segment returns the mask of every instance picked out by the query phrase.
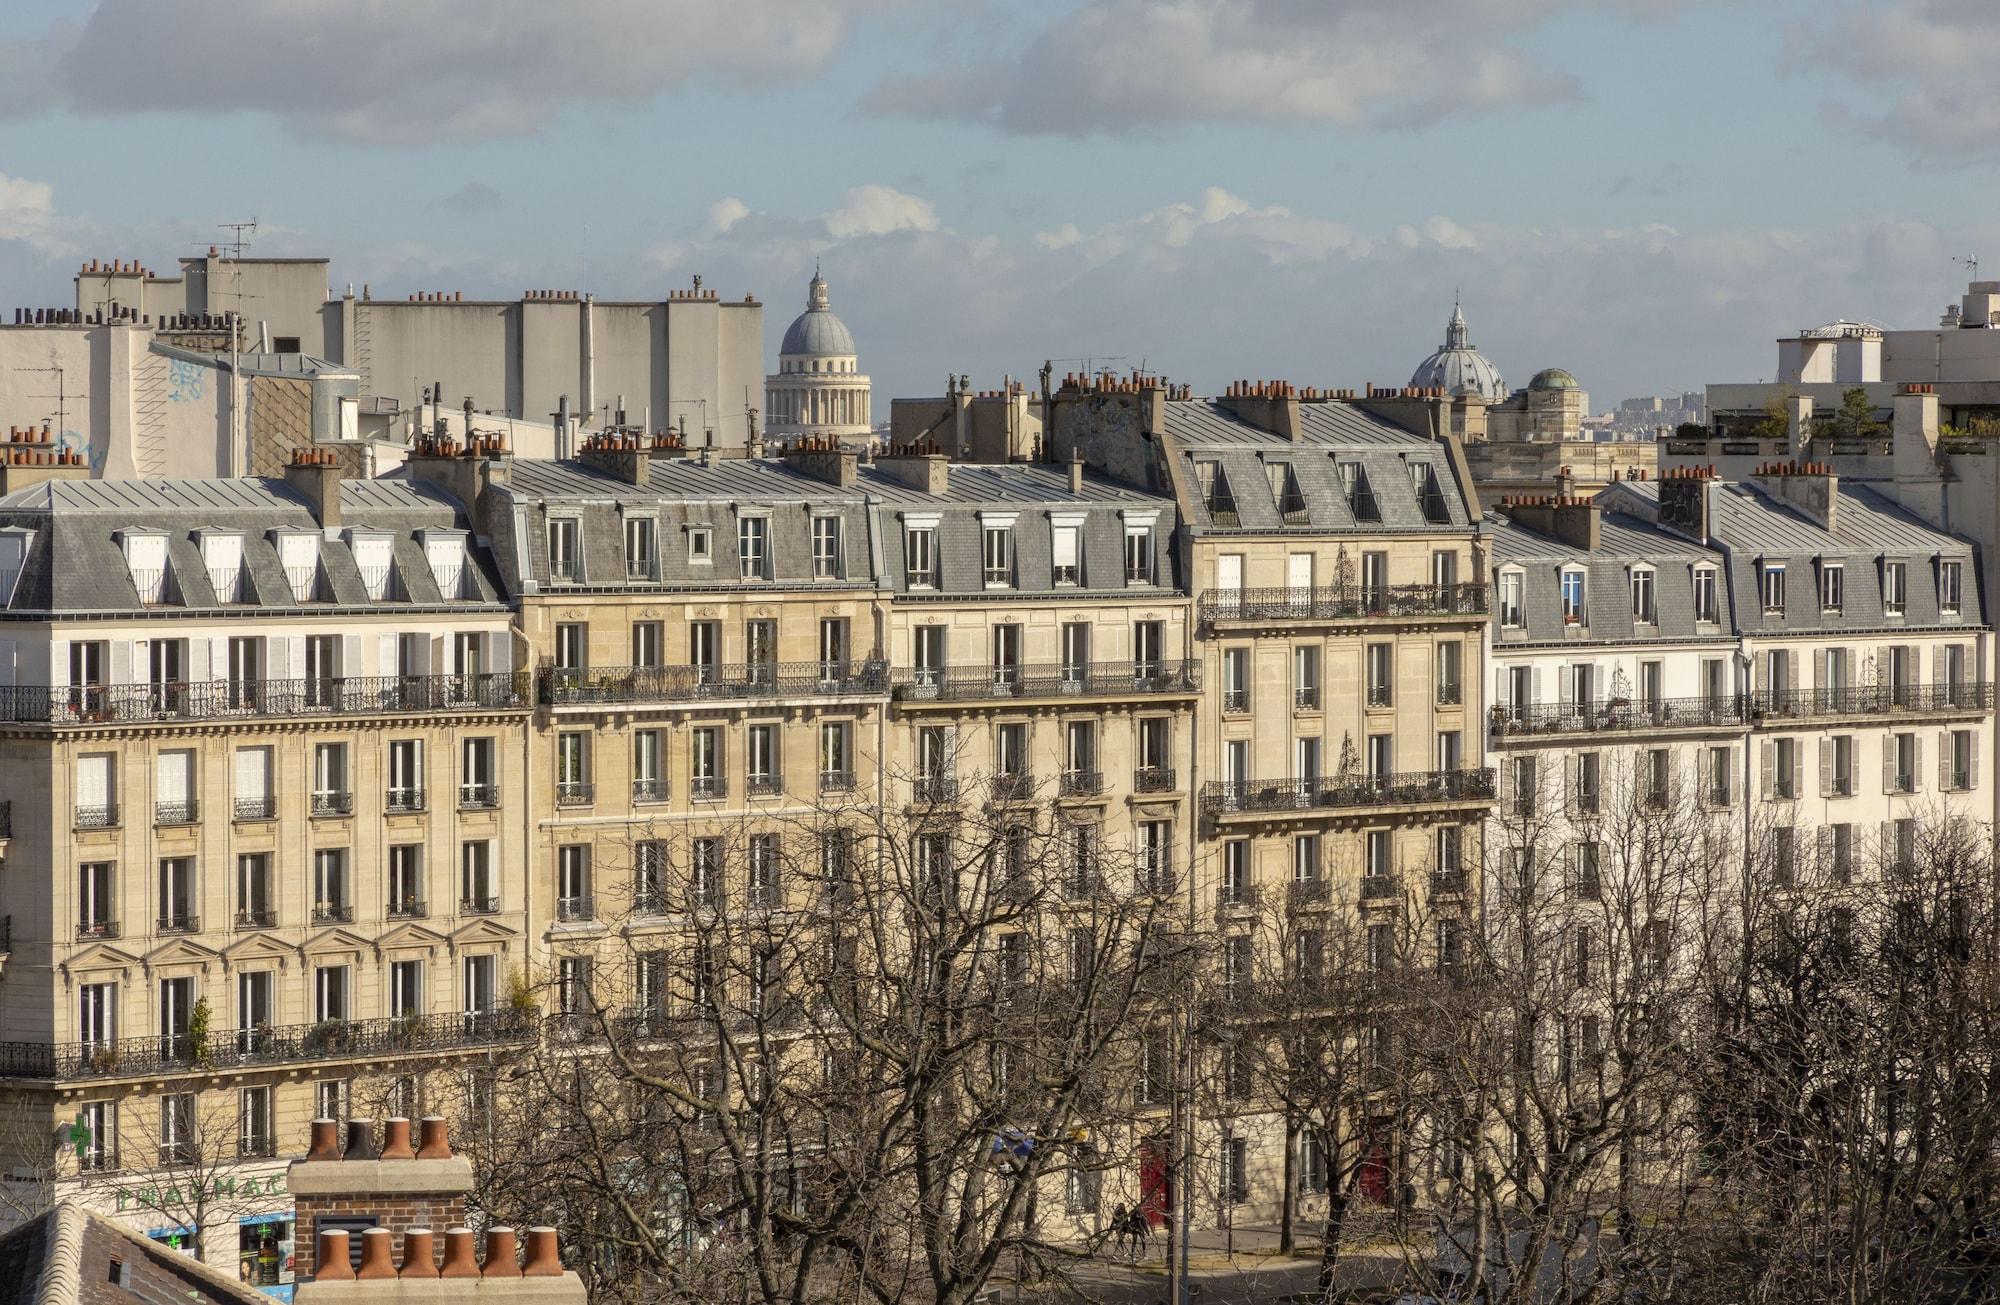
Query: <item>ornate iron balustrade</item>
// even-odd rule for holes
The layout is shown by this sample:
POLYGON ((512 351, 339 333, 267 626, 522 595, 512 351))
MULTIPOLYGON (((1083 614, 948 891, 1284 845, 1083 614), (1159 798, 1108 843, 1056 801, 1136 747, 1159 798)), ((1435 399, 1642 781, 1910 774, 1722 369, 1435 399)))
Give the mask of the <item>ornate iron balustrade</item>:
POLYGON ((567 807, 589 805, 594 801, 594 784, 589 782, 573 781, 559 781, 556 785, 555 799, 557 807, 567 807))
POLYGON ((1490 731, 1494 737, 1645 730, 1649 729, 1732 726, 1743 722, 1742 706, 1738 698, 1732 695, 1651 699, 1616 699, 1585 704, 1569 702, 1505 705, 1495 705, 1489 710, 1490 731))
POLYGON ((718 800, 728 797, 728 777, 721 775, 698 776, 691 777, 689 785, 691 798, 702 800, 718 800))
POLYGON ((666 778, 638 778, 632 781, 632 800, 638 803, 667 801, 670 795, 670 786, 666 778))
POLYGON ((267 908, 245 908, 238 910, 235 916, 235 927, 240 928, 271 928, 277 926, 277 913, 275 909, 267 908))
POLYGON ((1197 693, 1201 682, 1199 662, 1192 660, 1021 665, 981 668, 921 668, 897 670, 892 694, 899 702, 952 702, 1071 697, 1090 697, 1197 693))
POLYGON ((845 793, 853 792, 857 783, 853 771, 843 770, 841 771, 821 771, 819 775, 819 791, 824 794, 845 793))
POLYGON ((413 897, 390 901, 385 908, 385 916, 390 919, 418 919, 427 917, 427 903, 422 899, 413 897))
POLYGON ((1205 817, 1238 813, 1310 811, 1316 809, 1359 809, 1397 805, 1451 804, 1491 801, 1495 795, 1495 771, 1489 767, 1452 770, 1406 772, 1383 775, 1353 775, 1287 780, 1207 781, 1202 788, 1202 809, 1205 817))
POLYGON ((183 910, 178 910, 158 917, 156 924, 156 932, 160 934, 182 934, 198 932, 200 927, 199 916, 183 910))
POLYGON ((351 923, 354 917, 354 909, 351 903, 322 902, 314 905, 312 912, 313 924, 323 924, 351 923))
POLYGON ((389 813, 416 813, 425 810, 425 789, 417 786, 396 786, 385 789, 385 811, 389 813))
POLYGON ((241 821, 257 821, 275 819, 275 799, 269 796, 259 797, 238 797, 234 799, 233 814, 235 819, 241 821))
POLYGON ((55 725, 343 714, 426 713, 474 709, 527 708, 530 704, 525 672, 472 675, 360 677, 115 684, 98 686, 0 686, 0 722, 55 725))
POLYGON ((1371 874, 1362 876, 1359 882, 1358 899, 1364 901, 1377 901, 1399 899, 1402 895, 1401 879, 1397 876, 1388 874, 1371 874))
POLYGON ((702 702, 781 697, 844 696, 884 693, 888 686, 887 664, 879 658, 855 661, 767 662, 701 666, 577 668, 544 667, 540 673, 540 693, 543 704, 559 706, 611 703, 702 702))
POLYGON ((80 830, 114 828, 118 826, 118 808, 114 805, 106 805, 76 806, 74 813, 75 828, 80 830))
POLYGON ((1174 791, 1177 781, 1175 768, 1163 766, 1142 766, 1136 769, 1134 779, 1134 790, 1139 793, 1162 793, 1174 791))
POLYGON ((930 776, 916 778, 912 783, 914 801, 921 804, 945 804, 957 801, 959 789, 957 778, 930 776))
POLYGON ((1219 886, 1217 894, 1218 909, 1224 911, 1254 908, 1259 904, 1260 898, 1259 886, 1254 884, 1233 885, 1225 882, 1219 886))
POLYGON ((353 800, 351 791, 321 791, 311 793, 310 814, 315 817, 343 817, 351 815, 353 810, 353 800))
POLYGON ((497 914, 501 908, 499 896, 465 896, 460 899, 460 914, 486 915, 497 914))
POLYGON ((596 916, 595 896, 586 894, 557 898, 557 921, 570 923, 594 920, 596 916))
POLYGON ((213 1031, 199 1044, 183 1033, 75 1043, 0 1042, 0 1076, 60 1080, 225 1070, 347 1057, 393 1058, 415 1053, 440 1052, 523 1041, 535 1035, 536 1016, 501 1011, 477 1014, 452 1013, 213 1031))
POLYGON ((198 805, 193 799, 174 802, 155 802, 155 826, 177 826, 195 824, 198 818, 198 805))
POLYGON ((746 792, 748 796, 776 796, 782 794, 782 777, 775 774, 752 774, 746 778, 746 792))
POLYGON ((1353 620, 1385 617, 1482 616, 1489 612, 1488 586, 1482 582, 1444 585, 1412 584, 1385 586, 1344 585, 1328 587, 1295 587, 1205 590, 1196 606, 1201 621, 1353 620))
POLYGON ((77 940, 106 939, 118 939, 121 935, 121 929, 118 921, 110 919, 79 920, 76 930, 77 940))
POLYGON ((1032 774, 1024 772, 996 775, 991 780, 992 801, 1002 803, 1021 802, 1034 799, 1036 791, 1036 782, 1032 774))
POLYGON ((464 810, 496 809, 500 804, 498 783, 484 782, 486 783, 464 783, 459 786, 459 807, 464 810))
POLYGON ((1806 689, 1775 692, 1763 689, 1748 696, 1748 709, 1752 719, 1810 719, 1852 715, 1953 714, 1992 709, 1996 698, 1992 682, 1965 682, 1957 684, 1893 684, 1862 687, 1806 689))
POLYGON ((1060 795, 1067 797, 1095 796, 1102 792, 1104 785, 1103 773, 1095 770, 1067 769, 1060 773, 1059 782, 1060 795))

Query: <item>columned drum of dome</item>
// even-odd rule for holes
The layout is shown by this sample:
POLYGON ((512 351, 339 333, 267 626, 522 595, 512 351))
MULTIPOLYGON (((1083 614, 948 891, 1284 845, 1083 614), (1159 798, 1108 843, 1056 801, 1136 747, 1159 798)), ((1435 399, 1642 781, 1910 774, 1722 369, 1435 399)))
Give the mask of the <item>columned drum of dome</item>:
POLYGON ((792 322, 781 343, 778 371, 766 377, 766 427, 773 440, 826 436, 854 443, 867 442, 873 425, 870 378, 859 371, 854 341, 850 330, 830 309, 826 280, 816 273, 809 285, 807 310, 792 322))
POLYGON ((1412 386, 1427 388, 1439 387, 1452 396, 1475 395, 1483 397, 1492 404, 1508 398, 1509 391, 1497 367, 1469 343, 1467 325, 1461 308, 1455 303, 1453 315, 1448 323, 1444 345, 1418 365, 1409 381, 1412 386))

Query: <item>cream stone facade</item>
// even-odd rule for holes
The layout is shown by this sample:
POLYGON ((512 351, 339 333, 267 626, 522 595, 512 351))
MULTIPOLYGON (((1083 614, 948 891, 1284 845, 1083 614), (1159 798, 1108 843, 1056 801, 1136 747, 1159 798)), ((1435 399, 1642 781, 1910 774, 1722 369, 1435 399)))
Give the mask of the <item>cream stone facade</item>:
POLYGON ((9 855, 48 872, 11 877, 3 890, 9 957, 0 996, 11 1181, 77 1195, 145 1232, 175 1226, 174 1202, 135 1194, 233 1177, 227 1225, 207 1228, 212 1251, 234 1254, 238 1221, 284 1222, 282 1186, 259 1193, 254 1171, 304 1137, 304 1121, 364 1091, 420 1112, 426 1072, 459 1066, 521 1036, 506 1006, 510 983, 529 964, 525 828, 503 797, 522 791, 528 683, 516 666, 508 603, 451 501, 423 484, 344 483, 336 466, 314 461, 277 480, 44 483, 0 496, 0 574, 9 621, 0 635, 0 794, 10 815, 9 855), (45 1140, 62 1125, 76 1143, 49 1156, 45 1140))

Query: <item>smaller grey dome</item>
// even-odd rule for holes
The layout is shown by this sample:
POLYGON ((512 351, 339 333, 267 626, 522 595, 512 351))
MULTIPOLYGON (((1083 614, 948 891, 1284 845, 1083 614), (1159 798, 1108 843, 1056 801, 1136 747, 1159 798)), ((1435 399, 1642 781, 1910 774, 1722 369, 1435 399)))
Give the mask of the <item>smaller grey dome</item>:
POLYGON ((825 356, 849 356, 857 353, 851 332, 842 321, 830 311, 825 279, 816 273, 810 285, 807 311, 794 320, 783 337, 780 355, 825 356))
POLYGON ((1535 391, 1565 390, 1581 388, 1579 382, 1570 372, 1561 368, 1549 368, 1536 373, 1530 382, 1528 388, 1535 391))

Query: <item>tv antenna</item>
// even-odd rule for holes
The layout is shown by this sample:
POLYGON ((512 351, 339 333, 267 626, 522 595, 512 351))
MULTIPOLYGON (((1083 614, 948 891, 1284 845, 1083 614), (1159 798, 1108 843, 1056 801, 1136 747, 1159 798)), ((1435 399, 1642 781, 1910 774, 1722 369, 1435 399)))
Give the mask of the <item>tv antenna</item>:
POLYGON ((254 215, 250 220, 219 223, 218 228, 231 232, 231 238, 220 246, 227 257, 233 260, 241 259, 248 249, 254 238, 258 223, 254 215))
POLYGON ((31 399, 54 400, 56 406, 53 414, 56 425, 56 438, 58 443, 67 428, 67 408, 70 398, 84 398, 85 391, 71 396, 66 389, 66 370, 52 352, 50 365, 42 367, 22 367, 14 370, 29 373, 53 374, 55 382, 55 394, 42 393, 25 396, 31 399))

